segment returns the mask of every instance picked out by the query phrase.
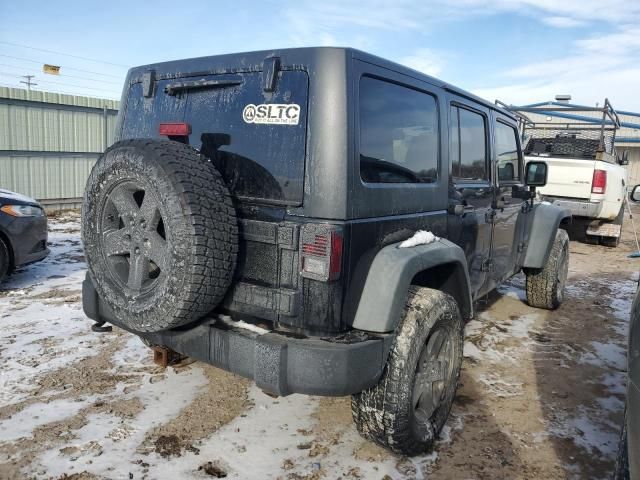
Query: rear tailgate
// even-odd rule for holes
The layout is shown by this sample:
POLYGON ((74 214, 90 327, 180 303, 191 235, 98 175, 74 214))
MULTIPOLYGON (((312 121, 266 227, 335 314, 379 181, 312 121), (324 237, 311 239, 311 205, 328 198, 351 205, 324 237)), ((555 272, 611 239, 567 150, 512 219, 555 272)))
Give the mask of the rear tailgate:
POLYGON ((591 197, 592 182, 596 161, 587 159, 556 158, 552 157, 539 157, 526 157, 527 161, 531 160, 544 161, 548 164, 548 178, 546 186, 539 189, 541 194, 550 196, 571 198, 588 199, 591 197))
POLYGON ((226 300, 227 308, 276 321, 281 316, 294 317, 299 314, 298 305, 301 287, 298 280, 298 249, 299 225, 285 220, 286 206, 302 206, 306 142, 308 79, 306 71, 291 69, 278 72, 273 91, 265 91, 263 73, 259 71, 236 71, 229 73, 200 75, 156 80, 151 96, 145 97, 142 83, 134 83, 128 92, 120 138, 164 138, 159 133, 159 124, 167 122, 186 122, 189 128, 188 143, 209 158, 221 173, 234 199, 240 232, 238 261, 233 287, 226 300))

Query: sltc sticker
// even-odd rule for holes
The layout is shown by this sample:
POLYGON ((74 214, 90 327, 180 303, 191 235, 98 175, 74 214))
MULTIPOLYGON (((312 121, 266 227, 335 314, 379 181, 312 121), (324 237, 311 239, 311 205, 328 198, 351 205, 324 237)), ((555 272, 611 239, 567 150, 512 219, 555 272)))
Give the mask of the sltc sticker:
POLYGON ((300 106, 297 104, 261 104, 257 105, 249 104, 243 108, 243 119, 246 123, 265 124, 298 125, 300 114, 300 106))

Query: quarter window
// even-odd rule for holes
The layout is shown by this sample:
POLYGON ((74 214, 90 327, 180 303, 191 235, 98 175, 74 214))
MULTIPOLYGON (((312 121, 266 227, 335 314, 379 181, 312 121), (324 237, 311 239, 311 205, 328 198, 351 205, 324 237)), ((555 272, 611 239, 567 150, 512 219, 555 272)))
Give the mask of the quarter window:
POLYGON ((511 126, 498 122, 497 121, 495 129, 495 139, 497 159, 498 175, 499 181, 509 182, 510 181, 518 181, 520 178, 520 160, 517 145, 517 131, 511 126))
POLYGON ((451 147, 450 158, 452 165, 452 176, 457 179, 475 181, 488 179, 486 137, 486 124, 483 116, 469 110, 455 106, 451 106, 451 147))
POLYGON ((360 174, 363 181, 369 183, 431 183, 436 181, 438 169, 438 121, 436 100, 432 95, 369 77, 363 77, 360 82, 359 112, 360 122, 360 174))

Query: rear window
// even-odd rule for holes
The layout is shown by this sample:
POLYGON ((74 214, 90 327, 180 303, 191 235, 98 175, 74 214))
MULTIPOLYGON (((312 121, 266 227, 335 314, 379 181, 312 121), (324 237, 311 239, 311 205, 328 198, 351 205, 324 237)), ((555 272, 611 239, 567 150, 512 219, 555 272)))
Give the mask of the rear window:
POLYGON ((369 77, 363 77, 360 82, 359 110, 360 124, 360 178, 367 183, 431 183, 437 181, 438 165, 438 124, 436 100, 432 95, 391 83, 369 77))
POLYGON ((517 145, 517 132, 515 128, 506 125, 498 121, 495 125, 495 146, 498 163, 498 175, 499 181, 509 182, 520 180, 520 162, 517 145))
POLYGON ((241 79, 241 84, 209 88, 187 89, 168 95, 164 88, 186 80, 207 82, 223 77, 214 75, 175 80, 163 80, 156 83, 155 97, 143 98, 141 84, 134 84, 129 91, 121 138, 159 138, 158 127, 161 122, 185 122, 191 125, 189 144, 211 159, 220 171, 233 195, 248 199, 264 200, 297 205, 302 204, 307 115, 308 77, 304 71, 281 71, 278 78, 276 91, 269 93, 263 90, 262 76, 260 72, 233 74, 241 79))

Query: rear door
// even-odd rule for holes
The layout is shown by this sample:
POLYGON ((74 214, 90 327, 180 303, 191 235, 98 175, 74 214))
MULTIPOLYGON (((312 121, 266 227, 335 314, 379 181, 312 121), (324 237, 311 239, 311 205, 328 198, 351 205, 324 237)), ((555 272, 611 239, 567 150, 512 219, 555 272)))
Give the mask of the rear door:
POLYGON ((294 317, 299 314, 300 285, 298 278, 298 250, 299 224, 285 221, 286 207, 302 205, 306 147, 308 76, 306 70, 283 70, 276 73, 275 88, 266 88, 262 71, 236 71, 214 75, 193 75, 156 81, 152 96, 144 97, 142 83, 132 85, 128 97, 121 138, 159 138, 159 124, 167 122, 186 122, 191 131, 186 142, 211 160, 222 175, 234 199, 240 233, 238 261, 233 287, 225 302, 229 309, 277 321, 283 316, 294 317))
MULTIPOLYGON (((285 221, 285 207, 302 205, 305 158, 308 78, 305 71, 283 71, 278 75, 275 91, 264 92, 263 75, 259 72, 244 73, 238 76, 241 81, 238 85, 216 89, 193 89, 186 92, 185 121, 193 126, 188 142, 210 159, 221 173, 234 198, 239 218, 240 237, 236 281, 225 305, 232 310, 252 314, 274 321, 292 322, 283 318, 297 315, 300 297, 298 275, 298 251, 299 225, 285 221)), ((205 76, 202 81, 216 81, 221 75, 205 76)))
POLYGON ((492 192, 490 160, 489 124, 490 120, 488 109, 451 94, 449 105, 449 150, 450 170, 449 193, 448 238, 463 249, 467 258, 471 284, 474 299, 485 294, 488 290, 492 226, 491 214, 492 192))
POLYGON ((494 225, 491 274, 492 282, 496 285, 515 273, 523 247, 523 235, 525 225, 523 207, 524 200, 513 197, 513 188, 523 188, 523 159, 517 130, 509 119, 494 111, 493 142, 493 168, 495 181, 494 220, 494 225))

